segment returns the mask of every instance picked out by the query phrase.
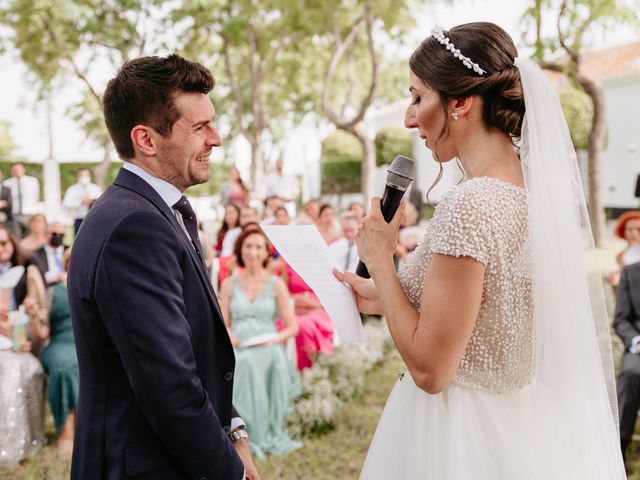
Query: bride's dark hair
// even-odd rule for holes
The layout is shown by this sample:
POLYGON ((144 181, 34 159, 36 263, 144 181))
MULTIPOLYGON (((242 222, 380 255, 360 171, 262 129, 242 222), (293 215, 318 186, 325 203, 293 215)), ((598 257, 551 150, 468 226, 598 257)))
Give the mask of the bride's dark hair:
MULTIPOLYGON (((514 140, 520 137, 525 109, 519 71, 513 64, 518 53, 512 39, 501 27, 489 22, 475 22, 457 26, 443 32, 461 53, 482 68, 485 72, 482 76, 468 68, 433 36, 427 37, 412 54, 409 61, 410 68, 415 75, 439 94, 444 112, 444 125, 434 145, 434 154, 439 139, 448 134, 448 122, 447 99, 477 96, 482 98, 484 123, 488 129, 497 129, 507 134, 514 140)), ((429 192, 442 176, 442 169, 436 181, 429 192)))

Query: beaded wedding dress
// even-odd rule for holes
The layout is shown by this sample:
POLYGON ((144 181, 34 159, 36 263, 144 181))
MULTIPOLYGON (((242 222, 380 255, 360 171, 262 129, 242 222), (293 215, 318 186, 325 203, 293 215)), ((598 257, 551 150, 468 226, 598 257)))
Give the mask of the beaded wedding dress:
POLYGON ((438 205, 422 242, 400 269, 399 277, 406 295, 415 308, 419 310, 423 281, 433 253, 471 257, 486 266, 482 302, 474 330, 452 384, 442 393, 431 395, 418 388, 407 371, 395 385, 380 421, 361 474, 362 479, 402 479, 465 480, 529 479, 532 458, 527 450, 527 435, 531 434, 529 394, 533 368, 533 341, 531 277, 527 244, 527 195, 524 189, 493 178, 482 177, 467 181, 451 190, 438 205))
MULTIPOLYGON (((584 416, 588 433, 576 440, 583 426, 577 427, 562 414, 562 404, 545 404, 541 398, 555 398, 563 392, 541 393, 547 385, 535 377, 536 365, 534 298, 532 287, 532 269, 528 231, 527 190, 494 178, 481 177, 469 180, 455 187, 440 202, 420 244, 399 271, 399 279, 410 302, 419 311, 423 282, 433 253, 470 257, 486 266, 481 305, 473 332, 453 381, 443 392, 433 395, 417 388, 408 371, 397 381, 380 420, 361 473, 361 479, 490 480, 609 480, 625 478, 612 422, 608 420, 606 429, 584 416)), ((577 402, 598 404, 594 397, 572 399, 577 402)), ((574 402, 577 410, 583 407, 574 402)))

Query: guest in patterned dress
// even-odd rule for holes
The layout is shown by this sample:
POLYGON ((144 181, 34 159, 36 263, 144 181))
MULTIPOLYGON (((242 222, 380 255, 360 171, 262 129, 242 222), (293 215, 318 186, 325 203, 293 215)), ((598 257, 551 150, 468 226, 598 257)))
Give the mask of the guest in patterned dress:
POLYGON ((223 282, 220 293, 220 302, 232 342, 236 350, 236 365, 233 396, 233 403, 246 424, 253 454, 262 459, 268 453, 285 455, 302 445, 291 439, 285 426, 291 400, 300 393, 300 382, 295 369, 285 353, 284 343, 297 334, 298 329, 291 305, 291 300, 284 282, 267 271, 266 267, 269 257, 270 246, 266 235, 256 226, 248 226, 241 234, 236 243, 235 250, 239 265, 244 268, 223 282), (279 310, 286 326, 279 333, 276 329, 275 320, 279 310), (244 342, 257 344, 244 346, 244 342))
MULTIPOLYGON (((45 376, 39 361, 30 353, 31 343, 27 341, 15 352, 10 349, 0 350, 0 463, 16 463, 32 455, 43 445, 45 376)), ((25 281, 21 280, 13 289, 3 291, 0 297, 0 335, 11 338, 11 328, 8 318, 8 312, 16 309, 22 302, 25 296, 25 281)), ((2 272, 21 263, 16 241, 5 227, 0 227, 0 271, 2 272)), ((30 323, 29 330, 37 327, 30 323)))

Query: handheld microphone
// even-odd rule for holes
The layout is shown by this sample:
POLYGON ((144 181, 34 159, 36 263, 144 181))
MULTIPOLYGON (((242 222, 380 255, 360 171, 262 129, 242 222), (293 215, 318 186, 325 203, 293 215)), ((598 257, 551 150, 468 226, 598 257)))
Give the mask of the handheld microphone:
MULTIPOLYGON (((402 155, 397 155, 391 164, 387 174, 386 185, 381 201, 381 211, 386 222, 390 223, 394 216, 407 189, 415 177, 415 161, 402 155)), ((371 278, 366 265, 361 261, 359 261, 356 270, 356 274, 363 278, 371 278)))

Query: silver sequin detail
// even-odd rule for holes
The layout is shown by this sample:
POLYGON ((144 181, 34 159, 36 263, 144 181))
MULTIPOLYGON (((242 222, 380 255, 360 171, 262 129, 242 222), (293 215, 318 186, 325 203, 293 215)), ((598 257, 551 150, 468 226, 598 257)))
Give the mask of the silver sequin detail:
POLYGON ((15 353, 11 351, 0 351, 0 463, 16 463, 33 454, 44 444, 44 437, 43 430, 44 424, 45 376, 39 360, 29 353, 15 353))
POLYGON ((457 256, 468 256, 486 265, 481 305, 473 332, 453 381, 456 384, 497 393, 519 388, 531 382, 533 367, 533 308, 530 257, 527 240, 528 234, 528 216, 526 190, 494 178, 479 177, 454 187, 441 201, 428 225, 422 242, 399 269, 399 277, 404 290, 411 303, 419 310, 424 278, 433 253, 457 256))

